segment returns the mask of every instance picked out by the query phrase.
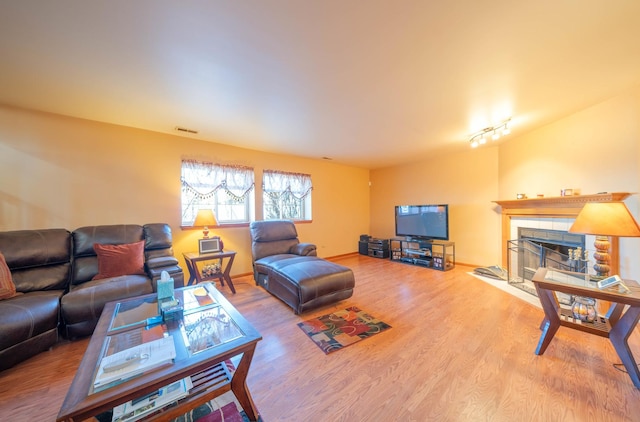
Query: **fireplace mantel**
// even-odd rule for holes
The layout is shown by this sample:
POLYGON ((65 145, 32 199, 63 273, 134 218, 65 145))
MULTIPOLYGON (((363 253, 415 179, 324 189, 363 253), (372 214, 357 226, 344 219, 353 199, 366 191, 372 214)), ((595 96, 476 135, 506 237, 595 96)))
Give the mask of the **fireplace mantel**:
POLYGON ((504 213, 505 210, 518 209, 563 208, 577 208, 581 209, 586 202, 601 202, 622 201, 632 194, 621 192, 616 193, 606 193, 587 195, 580 195, 553 197, 547 197, 526 199, 506 200, 501 200, 493 201, 502 207, 504 213))
MULTIPOLYGON (((619 192, 615 193, 606 193, 587 195, 580 195, 509 200, 500 200, 492 201, 501 207, 502 221, 502 265, 506 267, 508 251, 506 246, 510 236, 511 219, 515 217, 534 217, 557 218, 575 218, 586 203, 591 202, 601 202, 622 201, 631 195, 631 193, 619 192)), ((611 274, 617 274, 619 265, 618 240, 617 236, 611 239, 611 274)))

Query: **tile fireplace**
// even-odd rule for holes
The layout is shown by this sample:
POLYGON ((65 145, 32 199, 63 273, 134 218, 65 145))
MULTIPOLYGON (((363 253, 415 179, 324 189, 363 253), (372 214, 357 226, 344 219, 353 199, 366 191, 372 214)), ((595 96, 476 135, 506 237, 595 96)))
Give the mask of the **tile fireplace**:
MULTIPOLYGON (((592 269, 595 236, 566 233, 586 202, 600 202, 621 201, 628 197, 630 193, 604 193, 599 194, 498 201, 493 201, 501 207, 502 221, 502 264, 506 269, 509 259, 509 241, 518 240, 524 234, 525 240, 552 250, 559 250, 562 255, 569 255, 561 251, 581 247, 583 251, 588 251, 589 258, 588 267, 592 269)), ((618 240, 615 236, 611 241, 611 273, 618 273, 619 263, 618 240)), ((564 259, 557 255, 555 259, 564 259)))

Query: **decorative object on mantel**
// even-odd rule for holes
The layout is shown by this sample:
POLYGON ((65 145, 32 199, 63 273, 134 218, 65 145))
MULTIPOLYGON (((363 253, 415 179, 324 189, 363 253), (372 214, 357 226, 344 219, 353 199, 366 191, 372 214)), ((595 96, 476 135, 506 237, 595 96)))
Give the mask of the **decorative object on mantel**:
POLYGON ((527 199, 527 195, 523 193, 518 193, 516 196, 517 199, 519 200, 523 199, 527 199))
POLYGON ((542 208, 540 207, 557 208, 581 208, 585 203, 594 202, 603 202, 622 201, 631 195, 631 193, 621 192, 605 193, 551 197, 542 197, 506 200, 495 200, 493 202, 501 206, 503 210, 516 208, 520 210, 524 206, 542 208))
POLYGON ((594 245, 596 251, 593 255, 596 262, 593 267, 598 277, 605 277, 609 275, 611 259, 609 253, 609 249, 610 245, 609 236, 626 237, 640 237, 640 227, 624 203, 620 201, 612 202, 595 202, 585 204, 568 231, 574 233, 590 234, 597 236, 594 245))
POLYGON ((509 126, 511 118, 509 118, 493 126, 487 127, 475 133, 470 137, 469 141, 472 148, 475 148, 486 143, 488 135, 491 134, 491 137, 494 141, 498 139, 502 136, 508 135, 510 132, 509 126))

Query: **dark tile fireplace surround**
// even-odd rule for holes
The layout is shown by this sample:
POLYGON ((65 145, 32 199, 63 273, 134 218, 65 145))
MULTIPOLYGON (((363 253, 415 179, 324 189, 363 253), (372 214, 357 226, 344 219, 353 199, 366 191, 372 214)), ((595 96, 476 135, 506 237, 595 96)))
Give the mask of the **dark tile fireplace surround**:
POLYGON ((516 275, 520 279, 531 280, 537 268, 543 267, 580 272, 586 272, 588 268, 588 262, 585 258, 585 235, 570 233, 566 231, 524 227, 518 227, 518 238, 508 242, 509 253, 508 268, 510 275, 516 275))

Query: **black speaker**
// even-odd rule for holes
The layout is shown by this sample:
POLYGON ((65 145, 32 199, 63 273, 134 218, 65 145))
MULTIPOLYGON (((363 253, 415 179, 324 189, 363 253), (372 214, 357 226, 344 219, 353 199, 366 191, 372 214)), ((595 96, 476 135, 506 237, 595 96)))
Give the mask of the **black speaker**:
POLYGON ((368 242, 370 240, 371 236, 365 234, 361 234, 363 235, 360 235, 360 241, 363 241, 368 242))
POLYGON ((366 241, 359 241, 358 248, 359 254, 366 255, 368 255, 368 242, 366 241))

